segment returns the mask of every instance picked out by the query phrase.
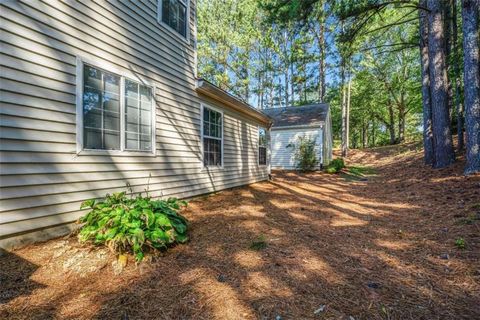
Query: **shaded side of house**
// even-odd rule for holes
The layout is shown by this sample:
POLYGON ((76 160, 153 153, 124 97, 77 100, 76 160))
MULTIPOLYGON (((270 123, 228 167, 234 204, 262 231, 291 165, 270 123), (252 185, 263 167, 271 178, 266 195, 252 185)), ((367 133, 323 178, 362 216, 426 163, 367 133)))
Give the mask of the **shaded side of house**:
POLYGON ((176 197, 185 198, 268 179, 268 167, 258 163, 258 128, 269 128, 271 119, 233 97, 226 99, 224 94, 210 94, 199 86, 196 76, 195 0, 179 3, 186 6, 185 26, 179 26, 160 17, 161 1, 97 1, 2 1, 0 5, 1 33, 1 140, 0 247, 9 247, 62 234, 69 231, 72 223, 86 212, 79 210, 81 201, 102 197, 107 193, 125 191, 127 183, 135 193, 147 191, 154 197, 176 197), (210 148, 205 152, 206 142, 210 148))

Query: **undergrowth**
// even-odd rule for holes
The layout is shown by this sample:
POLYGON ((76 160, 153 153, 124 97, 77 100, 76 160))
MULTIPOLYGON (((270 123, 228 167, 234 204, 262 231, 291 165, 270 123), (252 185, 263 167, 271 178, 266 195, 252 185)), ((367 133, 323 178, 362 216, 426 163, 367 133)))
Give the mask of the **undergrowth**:
POLYGON ((145 251, 165 249, 175 243, 184 243, 188 240, 187 231, 187 220, 177 212, 188 203, 181 201, 173 197, 166 200, 152 200, 149 196, 143 198, 141 194, 136 197, 128 198, 125 192, 106 194, 105 199, 101 201, 91 200, 84 201, 81 205, 81 209, 91 209, 87 214, 79 219, 79 223, 84 223, 78 235, 81 242, 90 241, 97 245, 106 245, 112 250, 120 253, 129 252, 133 253, 137 262, 143 259, 145 251))
POLYGON ((339 173, 344 167, 345 169, 345 164, 343 158, 335 158, 337 159, 333 159, 327 167, 326 170, 327 173, 334 174, 339 173))

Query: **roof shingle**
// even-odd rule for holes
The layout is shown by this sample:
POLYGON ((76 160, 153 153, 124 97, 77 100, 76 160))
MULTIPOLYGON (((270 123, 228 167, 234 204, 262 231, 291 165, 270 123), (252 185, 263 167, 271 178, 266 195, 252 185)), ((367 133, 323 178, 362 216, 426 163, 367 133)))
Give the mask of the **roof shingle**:
POLYGON ((295 107, 279 108, 271 108, 262 110, 262 112, 266 114, 272 118, 274 122, 272 127, 277 127, 294 126, 319 125, 325 121, 329 110, 329 105, 325 103, 319 104, 314 104, 295 107))

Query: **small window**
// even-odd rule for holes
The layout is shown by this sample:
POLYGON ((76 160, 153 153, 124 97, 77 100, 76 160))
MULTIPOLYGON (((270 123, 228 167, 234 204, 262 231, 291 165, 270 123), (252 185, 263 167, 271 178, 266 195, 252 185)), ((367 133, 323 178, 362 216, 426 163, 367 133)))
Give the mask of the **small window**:
POLYGON ((266 165, 267 163, 267 139, 266 132, 265 128, 259 128, 258 145, 259 165, 266 165))
POLYGON ((223 116, 221 112, 216 111, 204 106, 203 109, 203 138, 202 136, 203 146, 204 166, 222 166, 223 130, 223 116))
POLYGON ((187 34, 187 5, 186 0, 159 0, 159 20, 164 23, 184 37, 186 38, 187 34))
POLYGON ((83 110, 84 116, 84 147, 88 149, 120 150, 120 77, 116 75, 85 65, 84 70, 83 110))
POLYGON ((83 141, 79 145, 84 149, 90 150, 147 151, 154 152, 154 105, 153 88, 93 66, 80 62, 83 66, 83 84, 82 105, 79 110, 83 110, 83 123, 78 123, 83 129, 83 141))

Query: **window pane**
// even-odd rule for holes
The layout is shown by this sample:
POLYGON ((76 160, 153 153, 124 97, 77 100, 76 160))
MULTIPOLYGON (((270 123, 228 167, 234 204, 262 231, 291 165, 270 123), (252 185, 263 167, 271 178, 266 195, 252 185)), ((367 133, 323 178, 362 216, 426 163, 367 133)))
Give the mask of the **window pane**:
POLYGON ((88 149, 120 149, 120 137, 119 133, 120 127, 120 119, 119 115, 120 109, 119 97, 120 93, 120 77, 115 75, 93 67, 85 65, 84 70, 83 105, 84 123, 84 147, 88 149))
POLYGON ((266 134, 266 130, 263 128, 259 128, 259 146, 265 146, 267 145, 266 134))
POLYGON ((187 28, 186 21, 186 11, 187 13, 186 5, 182 1, 178 0, 162 0, 162 21, 168 25, 179 33, 185 37, 186 35, 186 26, 187 28))
POLYGON ((152 110, 151 112, 152 106, 153 95, 151 88, 139 84, 133 81, 127 79, 125 82, 125 101, 125 148, 131 150, 141 150, 145 151, 152 150, 152 110))
POLYGON ((85 128, 84 131, 84 143, 87 148, 92 149, 103 149, 102 142, 102 131, 97 129, 89 129, 85 128))
POLYGON ((104 149, 111 150, 119 150, 120 148, 120 136, 119 132, 104 131, 104 149))
POLYGON ((220 138, 222 137, 222 117, 221 113, 218 112, 204 107, 203 129, 204 131, 203 132, 204 136, 208 136, 220 138))
POLYGON ((127 149, 134 150, 138 150, 139 148, 139 135, 136 133, 131 133, 127 132, 125 138, 125 148, 127 149))
POLYGON ((259 164, 262 165, 266 165, 266 160, 267 148, 265 147, 259 147, 259 164))
POLYGON ((209 138, 204 138, 203 143, 204 141, 204 165, 207 166, 221 166, 222 162, 222 151, 221 140, 209 138))

